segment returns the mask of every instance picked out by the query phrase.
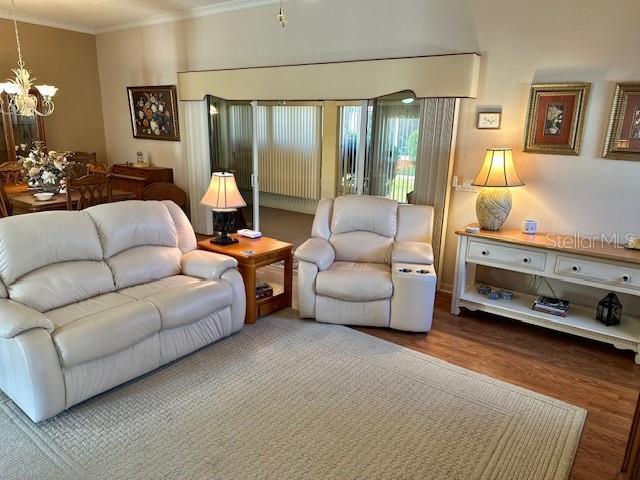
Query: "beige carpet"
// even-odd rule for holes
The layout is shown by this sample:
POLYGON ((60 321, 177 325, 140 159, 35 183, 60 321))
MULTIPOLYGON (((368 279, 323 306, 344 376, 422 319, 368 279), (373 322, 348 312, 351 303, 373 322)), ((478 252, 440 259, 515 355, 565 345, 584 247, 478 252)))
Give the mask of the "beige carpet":
POLYGON ((298 321, 291 310, 265 319, 216 344, 156 372, 90 400, 42 424, 34 425, 4 396, 0 396, 0 478, 5 479, 211 479, 232 480, 333 479, 337 480, 480 479, 567 479, 585 418, 585 411, 562 402, 475 373, 344 327, 298 321))

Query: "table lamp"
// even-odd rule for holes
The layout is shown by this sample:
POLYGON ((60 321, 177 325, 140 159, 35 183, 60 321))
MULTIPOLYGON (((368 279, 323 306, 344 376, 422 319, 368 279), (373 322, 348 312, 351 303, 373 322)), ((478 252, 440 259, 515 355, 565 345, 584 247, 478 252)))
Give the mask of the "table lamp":
POLYGON ((233 174, 225 172, 213 172, 211 181, 207 191, 201 200, 200 204, 210 207, 214 213, 214 228, 221 233, 210 242, 223 246, 230 245, 238 242, 239 240, 229 237, 228 233, 234 227, 235 221, 235 213, 238 208, 245 207, 246 203, 240 193, 233 174))
POLYGON ((479 173, 472 184, 483 187, 476 200, 476 213, 480 227, 487 230, 496 231, 500 229, 509 215, 512 205, 512 197, 509 187, 524 186, 516 171, 513 160, 513 153, 511 148, 489 148, 486 153, 485 160, 479 173))

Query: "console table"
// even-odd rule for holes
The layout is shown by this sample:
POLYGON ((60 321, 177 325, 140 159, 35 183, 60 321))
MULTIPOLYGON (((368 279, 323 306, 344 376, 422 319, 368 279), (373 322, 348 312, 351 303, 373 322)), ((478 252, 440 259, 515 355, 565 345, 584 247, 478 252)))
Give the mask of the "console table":
POLYGON ((592 240, 580 242, 575 237, 555 234, 528 235, 516 230, 488 231, 481 230, 477 235, 457 230, 458 244, 452 303, 452 313, 458 315, 461 307, 497 314, 524 322, 608 343, 620 349, 634 350, 636 363, 640 364, 640 318, 623 316, 620 325, 608 327, 596 320, 596 307, 601 298, 610 291, 640 296, 640 252, 592 240), (571 304, 567 318, 531 310, 536 296, 514 290, 514 298, 510 300, 504 299, 492 300, 477 291, 476 269, 478 265, 555 279, 572 284, 594 287, 602 289, 602 297, 594 298, 592 305, 586 306, 571 304))
POLYGON ((112 180, 112 185, 114 189, 132 192, 136 199, 141 199, 144 188, 152 183, 161 182, 173 183, 173 170, 170 168, 149 166, 147 167, 141 167, 125 164, 114 164, 111 172, 112 180))

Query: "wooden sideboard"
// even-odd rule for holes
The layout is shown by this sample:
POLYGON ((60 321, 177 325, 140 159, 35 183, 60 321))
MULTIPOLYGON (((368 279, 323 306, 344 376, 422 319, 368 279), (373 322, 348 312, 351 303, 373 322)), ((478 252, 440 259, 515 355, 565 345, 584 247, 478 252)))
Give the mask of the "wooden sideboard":
POLYGON ((610 291, 640 296, 640 251, 631 250, 594 240, 554 234, 527 235, 515 230, 505 230, 494 232, 481 230, 477 235, 462 230, 455 232, 458 236, 458 247, 452 299, 452 313, 459 314, 462 307, 497 314, 524 322, 608 343, 618 348, 631 350, 636 353, 636 363, 640 363, 640 318, 624 314, 620 325, 606 326, 596 319, 596 308, 599 301, 610 291), (531 310, 536 296, 525 292, 514 291, 514 298, 492 300, 477 291, 476 269, 478 265, 563 281, 570 284, 599 288, 603 294, 592 300, 590 305, 578 305, 572 303, 567 318, 531 310))
POLYGON ((112 184, 114 189, 132 192, 136 199, 141 199, 144 188, 148 185, 158 182, 164 182, 173 183, 173 171, 171 168, 157 167, 138 167, 126 164, 115 164, 112 168, 112 184))

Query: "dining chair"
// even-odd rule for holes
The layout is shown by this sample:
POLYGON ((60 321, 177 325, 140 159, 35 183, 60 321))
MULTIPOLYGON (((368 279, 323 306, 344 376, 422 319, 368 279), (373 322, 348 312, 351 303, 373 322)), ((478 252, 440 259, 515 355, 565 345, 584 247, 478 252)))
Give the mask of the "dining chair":
POLYGON ((65 173, 67 178, 72 180, 76 180, 85 176, 89 174, 88 170, 90 165, 84 163, 75 161, 72 158, 68 163, 66 167, 65 173))
POLYGON ((7 184, 17 184, 22 183, 23 179, 22 167, 20 163, 16 161, 8 161, 0 164, 0 182, 7 184))
POLYGON ((90 163, 88 166, 88 174, 91 175, 98 175, 105 176, 109 175, 111 170, 109 166, 105 164, 97 163, 90 163))
POLYGON ((12 207, 8 196, 3 183, 0 182, 0 218, 9 217, 12 213, 12 207))
POLYGON ((151 184, 144 188, 141 196, 142 200, 171 200, 184 210, 187 203, 187 197, 185 192, 174 184, 166 182, 157 182, 151 184))
POLYGON ((110 176, 94 175, 86 175, 77 179, 69 178, 67 181, 67 210, 82 210, 89 207, 101 204, 112 202, 112 185, 110 176))

